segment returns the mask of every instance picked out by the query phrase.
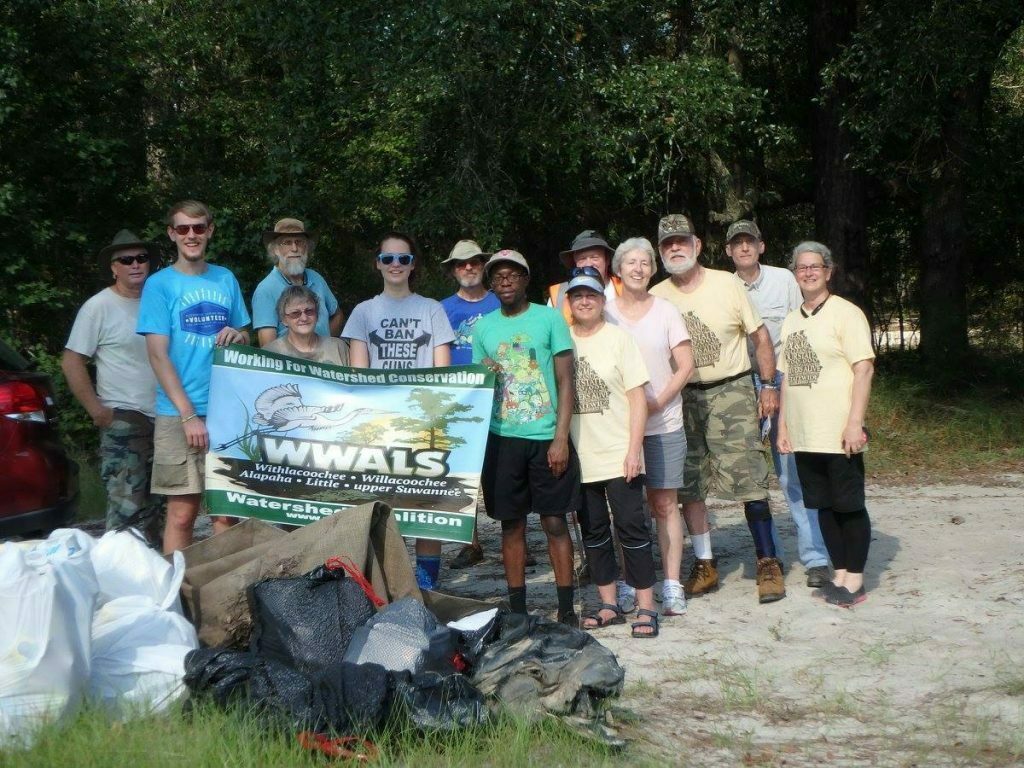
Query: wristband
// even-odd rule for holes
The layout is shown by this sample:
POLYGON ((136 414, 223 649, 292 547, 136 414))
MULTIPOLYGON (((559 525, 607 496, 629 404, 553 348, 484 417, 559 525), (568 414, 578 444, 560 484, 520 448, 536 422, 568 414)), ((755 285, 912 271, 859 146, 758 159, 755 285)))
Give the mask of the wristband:
POLYGON ((762 384, 761 386, 762 390, 778 391, 779 387, 773 383, 769 383, 767 384, 762 384))
POLYGON ((181 419, 181 424, 184 424, 192 419, 197 418, 197 415, 194 411, 192 414, 186 417, 181 419))

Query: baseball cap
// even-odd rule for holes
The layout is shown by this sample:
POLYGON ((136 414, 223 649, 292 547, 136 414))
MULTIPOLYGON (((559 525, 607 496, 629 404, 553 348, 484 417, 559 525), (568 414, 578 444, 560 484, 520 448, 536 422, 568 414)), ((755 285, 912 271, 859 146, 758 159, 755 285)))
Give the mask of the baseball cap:
POLYGON ((752 221, 748 220, 739 220, 730 225, 727 231, 726 238, 726 242, 730 242, 735 237, 739 235, 744 234, 754 237, 758 241, 763 239, 760 231, 756 224, 752 221))
POLYGON ((659 221, 658 230, 658 243, 659 245, 667 239, 673 237, 686 237, 695 235, 692 223, 688 217, 682 214, 668 214, 659 221))
POLYGON ((494 267, 503 262, 507 262, 515 264, 526 270, 527 274, 530 274, 529 266, 524 256, 520 253, 514 250, 508 249, 502 249, 491 255, 484 268, 485 276, 489 276, 494 267))

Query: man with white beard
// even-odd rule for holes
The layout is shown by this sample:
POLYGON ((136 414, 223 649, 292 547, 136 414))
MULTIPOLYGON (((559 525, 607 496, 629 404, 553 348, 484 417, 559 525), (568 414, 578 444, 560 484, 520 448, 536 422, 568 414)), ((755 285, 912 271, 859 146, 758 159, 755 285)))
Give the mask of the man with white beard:
MULTIPOLYGON (((456 243, 449 255, 441 264, 448 269, 459 286, 456 293, 440 302, 456 335, 451 347, 451 365, 467 365, 472 363, 472 328, 482 316, 500 308, 500 300, 484 286, 484 264, 491 254, 484 252, 474 240, 466 239, 456 243)), ((461 569, 475 565, 483 561, 484 555, 475 530, 473 542, 462 548, 448 566, 454 569, 461 569)))
POLYGON ((720 498, 743 502, 746 520, 755 543, 758 602, 772 602, 786 597, 783 576, 772 538, 772 520, 768 499, 769 465, 767 451, 759 434, 758 419, 773 416, 778 409, 775 354, 769 334, 741 283, 729 272, 704 268, 697 261, 702 245, 686 215, 672 214, 659 221, 658 243, 663 265, 670 276, 649 291, 672 302, 680 311, 691 338, 696 369, 683 391, 683 412, 687 446, 683 486, 679 491, 685 521, 694 547, 695 564, 683 587, 687 596, 698 596, 719 588, 716 560, 712 556, 706 498, 713 489, 720 498), (755 395, 747 346, 748 336, 753 345, 756 362, 763 384, 760 395, 755 395))
POLYGON ((270 272, 258 285, 253 296, 253 326, 256 330, 259 344, 262 348, 287 332, 278 315, 276 305, 281 293, 290 285, 307 286, 319 297, 318 321, 314 331, 321 336, 339 336, 342 328, 344 317, 337 300, 322 276, 314 270, 307 268, 308 259, 316 243, 317 237, 315 233, 306 231, 303 221, 292 218, 283 218, 277 222, 272 230, 263 232, 263 241, 269 259, 274 265, 270 272))

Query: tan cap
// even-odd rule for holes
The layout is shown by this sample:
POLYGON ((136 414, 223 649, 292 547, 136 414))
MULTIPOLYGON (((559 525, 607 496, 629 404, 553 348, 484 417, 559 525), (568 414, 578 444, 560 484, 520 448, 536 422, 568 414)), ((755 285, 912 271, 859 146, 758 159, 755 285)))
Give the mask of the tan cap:
POLYGON ((303 221, 293 218, 282 218, 275 223, 273 230, 264 231, 262 237, 264 246, 268 246, 275 238, 285 235, 301 235, 305 236, 311 245, 317 240, 317 234, 312 231, 307 231, 303 221))
POLYGON ((530 268, 524 256, 520 253, 514 250, 508 249, 503 249, 494 253, 487 262, 484 269, 485 275, 489 277, 490 273, 494 267, 504 262, 513 263, 525 269, 528 275, 530 272, 530 268))
POLYGON ((455 261, 466 261, 480 257, 490 257, 490 253, 483 252, 479 245, 473 240, 469 239, 465 239, 457 242, 446 259, 441 262, 442 265, 448 264, 455 261))

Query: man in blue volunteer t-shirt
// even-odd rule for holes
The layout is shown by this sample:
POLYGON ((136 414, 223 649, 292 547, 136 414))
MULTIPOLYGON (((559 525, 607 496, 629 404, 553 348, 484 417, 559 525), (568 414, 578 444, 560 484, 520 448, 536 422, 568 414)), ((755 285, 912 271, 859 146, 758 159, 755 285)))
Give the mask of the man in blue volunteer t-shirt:
MULTIPOLYGON (((485 253, 474 240, 466 239, 458 241, 441 265, 449 268, 459 287, 456 293, 440 302, 456 335, 451 347, 451 365, 472 364, 472 334, 474 325, 483 316, 499 308, 500 303, 496 296, 484 286, 484 263, 491 254, 485 253)), ((483 561, 483 551, 475 530, 472 544, 464 546, 449 564, 449 568, 458 569, 469 567, 483 561)))
MULTIPOLYGON (((177 259, 171 267, 155 273, 144 286, 136 331, 146 337, 147 352, 157 380, 152 492, 168 496, 166 525, 162 542, 165 554, 190 546, 204 488, 204 467, 209 438, 205 423, 214 347, 249 343, 245 328, 251 322, 237 280, 227 268, 206 263, 206 249, 214 229, 212 217, 205 204, 190 199, 173 205, 167 216, 167 234, 177 248, 177 259)), ((232 519, 218 516, 213 520, 215 534, 229 527, 232 519)))

